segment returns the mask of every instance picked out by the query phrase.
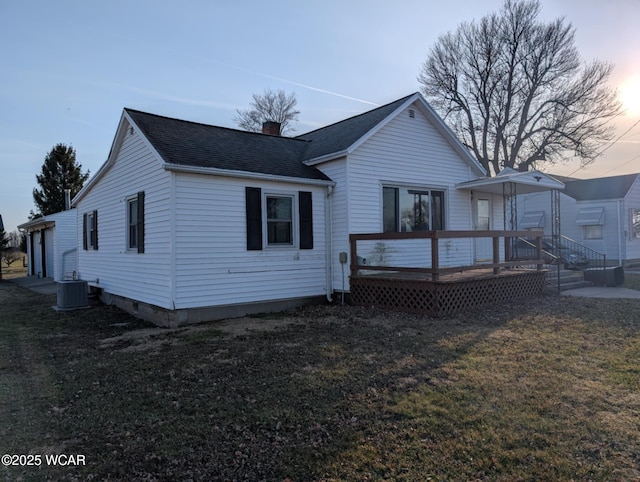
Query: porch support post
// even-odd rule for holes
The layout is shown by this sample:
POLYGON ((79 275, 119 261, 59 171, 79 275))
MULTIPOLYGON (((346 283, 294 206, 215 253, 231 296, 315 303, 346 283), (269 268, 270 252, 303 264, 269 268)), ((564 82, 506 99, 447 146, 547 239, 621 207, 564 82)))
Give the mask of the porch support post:
POLYGON ((351 277, 356 277, 358 273, 357 247, 357 242, 355 238, 350 234, 350 255, 351 253, 350 265, 351 277))
MULTIPOLYGON (((551 189, 551 206, 552 224, 551 228, 552 234, 552 243, 558 249, 560 245, 561 226, 560 213, 560 193, 558 189, 551 189)), ((557 276, 557 289, 560 293, 560 268, 561 270, 559 259, 556 266, 557 276)), ((559 249, 557 254, 559 255, 559 249)))
POLYGON ((432 281, 438 281, 439 277, 439 244, 438 239, 435 235, 435 233, 432 233, 431 240, 431 252, 432 276, 432 281))
MULTIPOLYGON (((494 235, 492 239, 493 249, 493 261, 494 265, 495 265, 499 263, 500 261, 499 257, 500 253, 499 246, 499 242, 500 238, 499 237, 494 235)), ((499 273, 499 268, 498 266, 494 266, 493 269, 493 274, 496 275, 499 273)))

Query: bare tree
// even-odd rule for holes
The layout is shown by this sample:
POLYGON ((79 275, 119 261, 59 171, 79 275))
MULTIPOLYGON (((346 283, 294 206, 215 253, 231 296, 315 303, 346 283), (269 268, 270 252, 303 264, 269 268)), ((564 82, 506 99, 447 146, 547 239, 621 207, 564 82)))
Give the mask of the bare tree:
POLYGON ((288 95, 282 90, 275 92, 268 89, 262 94, 253 94, 253 99, 248 110, 237 110, 237 115, 234 120, 238 126, 242 129, 253 132, 261 132, 263 123, 269 121, 281 123, 281 133, 285 134, 296 130, 292 127, 292 123, 298 120, 298 116, 300 112, 295 109, 297 102, 295 93, 288 95))
POLYGON ((505 0, 500 12, 491 14, 477 21, 461 24, 455 32, 442 35, 431 49, 418 78, 425 96, 489 173, 497 173, 507 166, 522 171, 562 161, 572 152, 584 166, 594 161, 600 153, 604 142, 611 140, 613 133, 609 122, 623 111, 616 92, 605 85, 614 67, 610 64, 596 60, 588 64, 583 63, 574 44, 574 28, 562 18, 546 23, 539 21, 540 3, 536 0, 505 0))
POLYGON ((24 255, 17 249, 13 248, 9 248, 2 251, 1 256, 1 260, 5 263, 8 269, 14 262, 22 259, 24 255))

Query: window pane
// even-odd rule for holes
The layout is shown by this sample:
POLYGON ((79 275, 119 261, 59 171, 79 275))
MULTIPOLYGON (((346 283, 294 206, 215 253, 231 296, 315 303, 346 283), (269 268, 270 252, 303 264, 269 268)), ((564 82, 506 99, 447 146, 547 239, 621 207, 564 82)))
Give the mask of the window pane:
POLYGON ((631 220, 630 218, 631 228, 630 232, 631 234, 631 239, 640 239, 640 209, 631 208, 631 213, 631 220))
POLYGON ((137 224, 137 213, 138 209, 137 204, 138 206, 137 200, 132 200, 134 201, 129 201, 129 224, 137 224))
POLYGON ((483 199, 478 199, 477 204, 477 230, 490 230, 490 204, 489 200, 483 199))
POLYGON ((137 199, 128 201, 128 222, 129 226, 128 235, 128 248, 137 248, 137 233, 138 203, 137 199))
POLYGON ((291 222, 282 222, 270 221, 267 226, 268 234, 268 244, 292 244, 291 222))
POLYGON ((130 225, 129 228, 129 238, 128 247, 131 248, 137 248, 137 225, 130 225))
POLYGON ((431 191, 432 201, 431 224, 431 230, 444 230, 444 192, 440 191, 431 191))
POLYGON ((584 239, 602 239, 602 225, 587 225, 585 226, 584 227, 584 239))
POLYGON ((293 238, 292 227, 293 223, 292 216, 292 212, 293 199, 290 197, 282 197, 268 196, 266 200, 267 218, 267 241, 269 245, 273 245, 282 244, 289 245, 293 244, 293 238))
POLYGON ((292 199, 289 197, 267 197, 267 218, 274 220, 291 220, 292 216, 292 199))
POLYGON ((398 211, 397 200, 397 188, 383 187, 383 232, 397 232, 397 215, 398 211))
POLYGON ((420 191, 400 189, 400 231, 405 232, 429 230, 429 193, 420 191))

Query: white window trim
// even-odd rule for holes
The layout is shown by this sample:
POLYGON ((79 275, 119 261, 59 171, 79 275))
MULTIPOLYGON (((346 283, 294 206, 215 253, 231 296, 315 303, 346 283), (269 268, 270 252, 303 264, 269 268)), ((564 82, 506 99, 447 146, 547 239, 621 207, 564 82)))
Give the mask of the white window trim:
POLYGON ((640 215, 640 208, 629 208, 629 236, 631 241, 639 241, 640 239, 640 229, 637 231, 634 230, 634 211, 638 212, 638 215, 640 215))
POLYGON ((93 238, 91 235, 92 231, 93 233, 94 219, 95 216, 94 211, 90 211, 86 213, 87 222, 86 223, 86 231, 85 235, 87 240, 87 251, 93 251, 97 250, 96 243, 93 242, 93 238))
MULTIPOLYGON (((450 224, 449 219, 449 211, 448 207, 449 197, 449 189, 443 186, 433 186, 435 185, 428 186, 417 184, 388 181, 384 181, 380 183, 379 193, 380 191, 380 232, 384 232, 384 212, 383 208, 384 202, 384 188, 390 188, 425 191, 429 192, 434 191, 442 192, 444 194, 443 205, 443 230, 446 230, 450 224)), ((399 216, 401 213, 395 213, 399 216)))
POLYGON ((137 238, 136 241, 136 246, 130 248, 130 213, 129 206, 132 201, 137 202, 138 198, 137 194, 127 197, 125 200, 125 251, 138 254, 137 238))
POLYGON ((263 248, 270 250, 285 250, 298 249, 299 245, 299 214, 298 193, 291 191, 263 191, 262 200, 262 216, 263 248), (292 199, 292 217, 291 234, 292 244, 269 244, 268 233, 267 200, 270 197, 286 197, 292 199))

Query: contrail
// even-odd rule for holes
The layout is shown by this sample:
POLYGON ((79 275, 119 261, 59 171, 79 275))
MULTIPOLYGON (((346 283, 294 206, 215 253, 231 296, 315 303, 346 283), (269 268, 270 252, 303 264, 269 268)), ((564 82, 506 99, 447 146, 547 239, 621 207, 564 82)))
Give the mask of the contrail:
POLYGON ((286 83, 304 88, 310 90, 346 99, 355 101, 374 106, 378 107, 380 104, 365 100, 330 91, 316 87, 311 86, 297 82, 285 79, 264 73, 251 71, 246 71, 253 74, 258 75, 286 83))

